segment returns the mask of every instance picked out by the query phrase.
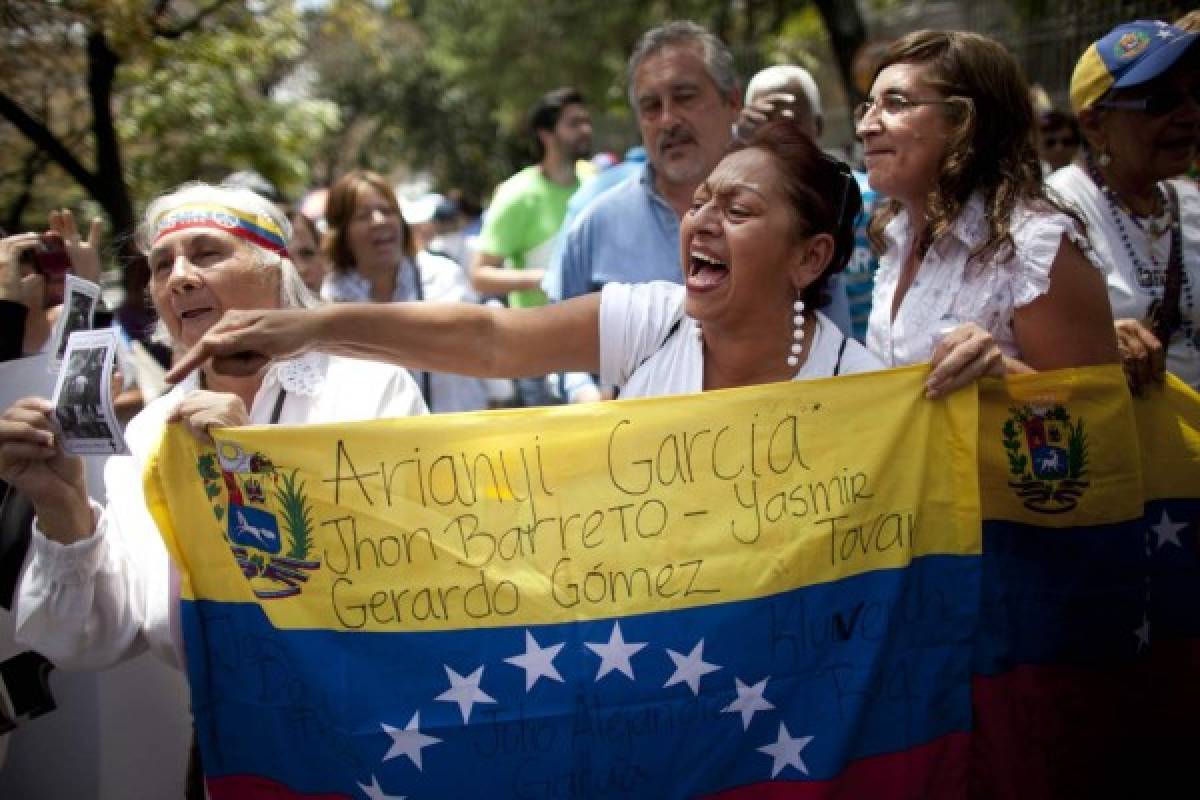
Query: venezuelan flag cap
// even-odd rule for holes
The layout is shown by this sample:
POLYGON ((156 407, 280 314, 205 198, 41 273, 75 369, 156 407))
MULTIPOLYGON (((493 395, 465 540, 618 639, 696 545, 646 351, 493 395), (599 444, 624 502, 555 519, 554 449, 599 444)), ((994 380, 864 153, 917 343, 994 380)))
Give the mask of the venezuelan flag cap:
POLYGON ((1073 111, 1077 113, 1092 106, 1112 89, 1138 86, 1164 74, 1193 46, 1200 34, 1184 31, 1165 22, 1140 20, 1119 25, 1089 46, 1076 65, 1070 83, 1070 98, 1073 111))

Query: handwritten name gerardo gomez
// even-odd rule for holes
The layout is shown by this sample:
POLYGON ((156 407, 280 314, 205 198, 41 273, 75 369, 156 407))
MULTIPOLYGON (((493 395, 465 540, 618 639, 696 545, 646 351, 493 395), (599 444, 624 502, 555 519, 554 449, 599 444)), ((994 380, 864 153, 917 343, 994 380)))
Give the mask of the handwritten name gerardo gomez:
MULTIPOLYGON (((812 525, 827 544, 831 566, 895 549, 912 550, 916 533, 915 512, 855 513, 855 506, 873 498, 872 480, 864 470, 845 467, 813 469, 802 451, 800 423, 794 414, 766 420, 756 414, 749 420, 717 427, 662 433, 662 425, 642 426, 626 417, 615 422, 596 446, 604 448, 605 480, 571 492, 563 489, 552 467, 596 455, 555 451, 538 437, 491 451, 422 452, 417 446, 390 462, 338 439, 324 481, 332 488, 333 507, 320 520, 324 545, 322 563, 334 573, 330 596, 335 617, 346 629, 405 627, 431 622, 450 625, 499 624, 522 609, 522 589, 510 578, 522 567, 550 573, 549 586, 538 590, 559 608, 617 613, 631 601, 695 602, 722 591, 705 569, 705 557, 652 560, 665 539, 694 544, 698 535, 718 534, 743 547, 763 546, 771 536, 794 536, 803 524, 812 525), (393 526, 385 510, 401 503, 433 511, 434 525, 393 526), (369 507, 369 521, 338 508, 345 501, 369 507), (620 553, 620 567, 604 564, 620 553), (490 530, 488 520, 510 520, 490 530)), ((688 555, 712 549, 680 545, 671 552, 688 555)))

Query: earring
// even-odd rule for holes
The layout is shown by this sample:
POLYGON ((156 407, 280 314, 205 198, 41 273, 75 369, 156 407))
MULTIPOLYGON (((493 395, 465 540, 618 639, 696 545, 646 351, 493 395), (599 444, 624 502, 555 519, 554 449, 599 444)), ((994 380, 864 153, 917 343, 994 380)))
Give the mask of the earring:
POLYGON ((803 349, 804 331, 804 316, 805 304, 802 299, 797 299, 793 305, 794 312, 793 321, 794 327, 791 348, 791 353, 787 358, 787 364, 794 368, 799 366, 800 361, 799 356, 803 349))
POLYGON ((1106 151, 1101 151, 1097 159, 1097 164, 1101 167, 1108 167, 1112 162, 1112 156, 1106 151))
POLYGON ((698 342, 703 343, 703 333, 702 329, 701 324, 698 320, 695 320, 694 335, 697 341, 698 342))

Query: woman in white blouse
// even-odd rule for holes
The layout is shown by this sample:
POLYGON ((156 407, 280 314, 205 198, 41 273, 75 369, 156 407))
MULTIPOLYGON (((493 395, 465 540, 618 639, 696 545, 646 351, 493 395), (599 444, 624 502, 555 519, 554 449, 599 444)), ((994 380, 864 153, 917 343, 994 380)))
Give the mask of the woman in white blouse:
POLYGON ((863 140, 869 185, 891 200, 871 221, 872 239, 882 254, 874 289, 867 347, 888 365, 933 361, 927 387, 931 395, 943 394, 980 376, 1117 362, 1116 342, 1102 276, 1085 255, 1086 239, 1080 223, 1046 196, 1032 135, 1034 117, 1027 86, 1015 61, 1001 45, 985 37, 965 32, 919 31, 901 38, 884 54, 868 99, 856 109, 857 133, 863 140))
MULTIPOLYGON (((475 302, 477 298, 461 268, 450 259, 417 249, 412 232, 404 218, 395 195, 381 175, 367 171, 353 171, 339 178, 329 191, 325 218, 330 229, 324 246, 333 268, 327 275, 321 289, 321 298, 333 302, 390 302, 394 301, 475 302)), ((486 383, 476 378, 435 372, 422 372, 415 375, 427 404, 432 412, 472 411, 489 407, 486 383)))
POLYGON ((843 268, 854 246, 854 221, 861 204, 856 183, 847 165, 825 156, 796 124, 783 119, 760 127, 749 140, 725 157, 698 190, 681 224, 681 255, 685 284, 609 284, 601 292, 534 309, 493 309, 479 306, 400 303, 328 306, 309 315, 285 311, 229 313, 175 368, 176 376, 214 357, 216 368, 237 372, 260 367, 264 357, 287 357, 311 348, 364 354, 420 368, 499 376, 532 375, 563 371, 598 371, 603 381, 620 387, 622 397, 688 393, 803 378, 823 377, 877 369, 880 363, 820 313, 827 277, 843 268))
MULTIPOLYGON (((37 511, 30 556, 18 587, 16 638, 64 668, 102 668, 149 648, 169 663, 182 667, 177 576, 145 503, 142 487, 142 469, 169 421, 182 421, 197 437, 207 437, 210 428, 249 424, 331 422, 426 413, 417 386, 404 369, 314 353, 236 378, 201 369, 133 417, 125 432, 131 455, 111 457, 105 465, 105 507, 90 501, 80 458, 68 456, 59 447, 50 419, 54 409, 44 398, 25 398, 0 415, 0 477, 27 496, 37 511)), ((306 314, 317 304, 287 255, 288 221, 272 204, 248 190, 193 184, 156 200, 147 211, 139 236, 151 267, 150 292, 160 318, 177 350, 193 346, 226 310, 292 308, 306 314)))
POLYGON ((1200 216, 1200 192, 1192 180, 1178 179, 1194 161, 1200 129, 1200 35, 1157 22, 1135 22, 1118 26, 1088 48, 1072 73, 1071 103, 1079 118, 1085 141, 1081 159, 1053 175, 1049 185, 1086 217, 1090 241, 1105 270, 1123 363, 1134 390, 1150 380, 1161 380, 1164 368, 1200 390, 1200 216), (1106 64, 1097 54, 1115 52, 1124 40, 1123 57, 1106 64), (1172 272, 1177 274, 1175 289, 1170 290, 1172 272))

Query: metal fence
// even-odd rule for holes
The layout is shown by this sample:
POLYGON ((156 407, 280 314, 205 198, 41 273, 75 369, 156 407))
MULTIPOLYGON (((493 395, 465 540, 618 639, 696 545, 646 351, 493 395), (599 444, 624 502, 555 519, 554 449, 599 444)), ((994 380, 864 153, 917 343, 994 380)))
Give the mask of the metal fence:
POLYGON ((1191 9, 1189 4, 1159 0, 1059 0, 1042 3, 1041 13, 1029 10, 1035 3, 992 2, 988 3, 942 2, 917 2, 872 20, 872 36, 891 37, 922 27, 953 28, 976 31, 990 36, 1005 44, 1022 65, 1030 82, 1044 87, 1057 107, 1065 107, 1070 76, 1076 62, 1088 45, 1120 22, 1138 19, 1159 19, 1173 21, 1191 9))
MULTIPOLYGON (((967 0, 918 0, 873 11, 867 2, 861 0, 871 40, 888 40, 922 28, 971 30, 993 37, 1007 46, 1022 66, 1030 83, 1045 89, 1055 107, 1068 109, 1068 86, 1074 66, 1088 45, 1119 23, 1139 19, 1158 19, 1173 21, 1192 9, 1193 3, 1167 2, 1160 0, 1051 0, 1041 4, 1041 12, 1031 12, 1034 2, 971 2, 967 0)), ((849 141, 852 135, 849 114, 840 91, 834 91, 825 109, 830 141, 849 141)))

